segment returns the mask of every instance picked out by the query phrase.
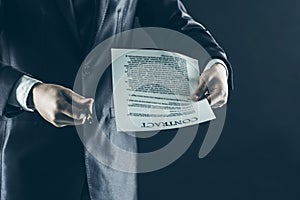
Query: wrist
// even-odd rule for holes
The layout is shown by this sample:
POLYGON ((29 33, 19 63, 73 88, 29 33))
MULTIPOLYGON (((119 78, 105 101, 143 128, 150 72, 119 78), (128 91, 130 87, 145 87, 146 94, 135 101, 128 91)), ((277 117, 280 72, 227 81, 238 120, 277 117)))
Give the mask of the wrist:
POLYGON ((215 64, 211 67, 211 68, 215 69, 218 73, 226 77, 227 78, 228 77, 228 73, 227 70, 224 65, 220 64, 221 63, 217 63, 215 64))
POLYGON ((212 59, 212 60, 208 62, 204 70, 204 71, 208 70, 217 65, 218 67, 216 68, 218 68, 222 67, 225 71, 226 72, 226 76, 228 79, 229 73, 227 66, 224 62, 223 60, 219 59, 212 59))
POLYGON ((37 83, 35 84, 34 84, 29 92, 27 97, 26 104, 28 108, 33 110, 35 109, 34 98, 34 89, 35 91, 37 87, 43 83, 37 83))

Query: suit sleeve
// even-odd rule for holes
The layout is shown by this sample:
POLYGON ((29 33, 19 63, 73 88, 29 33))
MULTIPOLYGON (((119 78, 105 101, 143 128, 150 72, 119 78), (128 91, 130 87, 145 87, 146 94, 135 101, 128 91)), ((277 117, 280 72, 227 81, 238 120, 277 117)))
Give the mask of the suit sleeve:
POLYGON ((233 89, 233 81, 231 64, 228 60, 224 51, 208 31, 199 23, 192 18, 187 12, 184 6, 180 0, 139 0, 137 11, 137 16, 139 19, 141 26, 146 27, 162 27, 167 28, 178 31, 189 36, 198 42, 210 55, 212 59, 222 59, 228 68, 229 76, 229 85, 230 89, 233 89))
MULTIPOLYGON (((0 65, 0 116, 8 116, 13 115, 20 112, 20 109, 9 106, 7 103, 12 90, 13 90, 14 86, 17 82, 24 74, 25 73, 21 72, 6 64, 2 62, 2 56, 1 56, 0 65)), ((3 6, 3 0, 0 0, 0 34, 2 34, 3 33, 6 21, 5 20, 5 16, 3 6)), ((2 55, 2 51, 0 54, 2 55)))

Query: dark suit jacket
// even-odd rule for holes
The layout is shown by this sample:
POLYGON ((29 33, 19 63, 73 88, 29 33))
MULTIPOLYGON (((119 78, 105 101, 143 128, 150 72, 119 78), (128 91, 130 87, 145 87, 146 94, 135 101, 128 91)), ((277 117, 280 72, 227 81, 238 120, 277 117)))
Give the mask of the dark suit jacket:
MULTIPOLYGON (((179 0, 95 0, 95 10, 86 12, 94 15, 91 34, 84 36, 88 43, 82 44, 78 29, 83 27, 77 27, 71 0, 0 0, 0 56, 1 60, 0 69, 0 106, 1 176, 1 199, 6 200, 63 199, 74 200, 79 199, 85 178, 85 159, 91 173, 100 173, 96 162, 84 152, 82 145, 73 126, 60 129, 55 128, 40 117, 38 113, 20 112, 20 108, 14 108, 8 105, 7 101, 14 85, 23 74, 28 74, 45 82, 55 83, 72 88, 75 76, 80 65, 87 53, 96 45, 105 39, 119 32, 133 28, 135 17, 139 17, 142 26, 164 27, 173 29, 189 35, 201 44, 208 51, 212 58, 219 58, 223 60, 230 66, 222 49, 205 29, 190 17, 179 0)), ((97 199, 100 195, 96 187, 101 187, 94 178, 87 178, 93 199, 97 199)), ((116 191, 124 186, 121 182, 115 185, 116 191)), ((134 193, 130 195, 122 199, 136 198, 134 193)), ((114 198, 108 193, 106 199, 114 198)), ((131 187, 136 188, 127 183, 127 187, 131 187)))

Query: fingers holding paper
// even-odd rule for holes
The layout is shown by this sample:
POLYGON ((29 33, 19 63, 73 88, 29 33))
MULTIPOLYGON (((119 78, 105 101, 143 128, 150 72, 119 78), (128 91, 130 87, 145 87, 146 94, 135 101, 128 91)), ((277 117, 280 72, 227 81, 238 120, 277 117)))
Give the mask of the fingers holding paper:
POLYGON ((204 71, 201 75, 199 79, 199 84, 196 90, 192 96, 192 100, 197 101, 202 100, 200 99, 206 98, 210 103, 212 108, 218 108, 222 107, 227 103, 228 97, 228 90, 227 73, 225 67, 221 64, 216 64, 209 69, 204 71))

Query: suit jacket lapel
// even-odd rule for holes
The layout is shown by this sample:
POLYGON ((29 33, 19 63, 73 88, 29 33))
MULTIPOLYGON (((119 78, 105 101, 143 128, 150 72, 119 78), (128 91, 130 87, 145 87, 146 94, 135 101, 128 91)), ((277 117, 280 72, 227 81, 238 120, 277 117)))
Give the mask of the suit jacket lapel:
POLYGON ((67 25, 74 36, 76 40, 79 44, 80 46, 80 37, 74 12, 72 0, 55 0, 56 3, 59 8, 61 13, 63 16, 65 20, 67 25))

